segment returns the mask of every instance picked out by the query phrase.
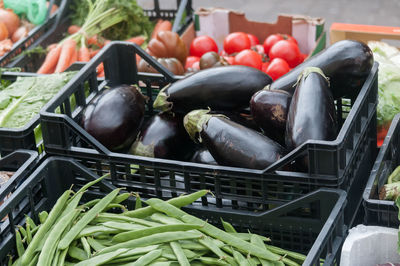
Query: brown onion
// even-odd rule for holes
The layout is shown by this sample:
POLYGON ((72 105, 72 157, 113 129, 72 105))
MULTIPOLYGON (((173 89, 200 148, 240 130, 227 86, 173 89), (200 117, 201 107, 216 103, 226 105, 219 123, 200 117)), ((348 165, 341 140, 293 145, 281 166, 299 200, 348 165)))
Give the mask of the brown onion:
POLYGON ((18 28, 14 33, 11 38, 11 39, 14 43, 27 36, 28 35, 28 31, 26 27, 22 26, 18 28))
POLYGON ((12 36, 15 31, 17 30, 20 25, 20 20, 18 16, 10 9, 0 9, 0 22, 3 22, 6 26, 8 30, 9 34, 9 36, 12 36))

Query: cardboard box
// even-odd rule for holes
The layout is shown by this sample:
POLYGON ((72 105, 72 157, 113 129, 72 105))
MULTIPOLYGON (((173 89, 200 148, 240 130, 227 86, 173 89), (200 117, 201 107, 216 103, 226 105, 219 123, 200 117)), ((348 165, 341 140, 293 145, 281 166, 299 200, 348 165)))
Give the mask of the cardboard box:
MULTIPOLYGON (((345 39, 361 41, 365 43, 369 41, 377 41, 396 40, 400 40, 400 27, 392 27, 382 26, 366 25, 352 24, 336 23, 332 23, 330 30, 330 40, 331 44, 341 40, 345 40, 345 39)), ((395 44, 395 46, 400 47, 400 42, 395 44)), ((389 41, 386 42, 393 44, 389 41)))
POLYGON ((224 38, 230 33, 239 31, 254 34, 262 43, 267 36, 277 33, 290 34, 298 41, 301 52, 307 54, 314 54, 324 49, 326 45, 326 34, 324 30, 324 24, 325 22, 323 18, 314 18, 298 15, 279 15, 275 23, 258 22, 247 20, 244 13, 222 8, 200 8, 195 12, 194 21, 181 36, 189 49, 191 41, 197 36, 207 35, 213 38, 216 42, 220 51, 222 50, 224 38))

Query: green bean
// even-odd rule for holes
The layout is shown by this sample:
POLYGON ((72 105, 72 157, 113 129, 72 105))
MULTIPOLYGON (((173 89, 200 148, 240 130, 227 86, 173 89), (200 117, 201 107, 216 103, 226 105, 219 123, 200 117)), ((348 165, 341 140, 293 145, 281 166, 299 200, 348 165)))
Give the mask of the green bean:
POLYGON ((23 227, 19 225, 17 226, 20 232, 21 236, 21 237, 26 239, 27 237, 27 233, 24 227, 23 227))
POLYGON ((114 208, 118 208, 120 209, 124 212, 125 212, 127 211, 126 207, 120 204, 115 203, 111 203, 109 204, 105 207, 103 211, 105 212, 109 210, 114 208))
POLYGON ((8 264, 6 265, 11 266, 13 264, 12 261, 13 257, 10 255, 8 255, 9 260, 8 258, 8 264))
POLYGON ((137 224, 133 224, 125 222, 123 223, 110 221, 102 224, 103 225, 110 228, 116 229, 120 231, 128 231, 139 230, 147 228, 150 228, 145 226, 137 224))
POLYGON ((31 226, 28 222, 26 225, 27 240, 26 241, 27 244, 31 244, 30 243, 32 239, 31 226))
MULTIPOLYGON (((182 195, 178 197, 170 199, 167 202, 178 208, 186 206, 192 203, 201 197, 205 196, 209 191, 207 190, 201 190, 194 193, 187 195, 182 195)), ((130 217, 143 218, 147 217, 151 215, 155 212, 155 210, 149 206, 147 207, 141 208, 126 212, 123 214, 130 217)))
MULTIPOLYGON (((42 251, 47 251, 56 246, 57 241, 59 241, 62 234, 66 228, 72 221, 75 217, 76 214, 80 212, 80 210, 72 210, 59 220, 59 222, 55 224, 53 228, 48 236, 42 249, 42 251)), ((38 266, 39 265, 49 265, 52 260, 52 254, 49 252, 41 252, 39 258, 38 266)))
POLYGON ((57 266, 64 265, 64 263, 66 256, 68 252, 68 249, 64 249, 66 250, 61 251, 58 261, 57 266))
POLYGON ((150 263, 156 259, 161 256, 162 252, 161 250, 154 250, 144 255, 138 259, 138 260, 133 263, 129 264, 131 266, 142 266, 150 264, 150 263))
POLYGON ((83 261, 88 259, 87 255, 85 251, 75 246, 70 246, 68 249, 68 255, 73 258, 78 260, 83 261))
POLYGON ((212 239, 208 237, 204 237, 204 238, 199 240, 200 243, 210 249, 213 253, 217 255, 220 259, 225 260, 231 265, 237 265, 232 257, 225 253, 216 245, 212 239))
POLYGON ((23 255, 25 251, 22 241, 22 240, 19 230, 15 230, 16 240, 17 253, 19 257, 23 256, 23 255))
POLYGON ((222 260, 216 258, 210 257, 200 257, 199 259, 203 264, 210 265, 230 265, 222 260))
POLYGON ((135 210, 142 208, 142 202, 140 197, 138 193, 136 196, 135 206, 135 210))
POLYGON ((128 199, 132 194, 128 192, 124 193, 122 193, 115 198, 112 202, 112 203, 116 203, 118 204, 128 199))
POLYGON ((43 224, 44 224, 48 216, 48 213, 45 211, 43 211, 38 214, 40 223, 43 224))
MULTIPOLYGON (((256 245, 266 250, 265 244, 264 243, 260 236, 256 235, 257 234, 252 234, 251 236, 251 240, 250 240, 252 244, 256 245)), ((262 266, 273 266, 274 263, 260 258, 260 263, 261 261, 262 266)))
POLYGON ((32 259, 32 257, 38 245, 45 235, 50 229, 55 221, 58 217, 64 208, 65 205, 70 195, 71 191, 72 190, 68 190, 63 193, 63 194, 57 201, 47 218, 46 218, 44 223, 42 224, 37 232, 33 238, 32 241, 28 247, 21 260, 22 265, 27 265, 32 259))
POLYGON ((147 253, 156 249, 160 246, 158 245, 149 245, 149 246, 134 248, 135 249, 131 249, 125 253, 118 256, 118 258, 134 256, 134 255, 138 255, 142 254, 147 253))
POLYGON ((302 254, 296 252, 288 251, 278 247, 270 245, 265 245, 268 250, 270 250, 270 251, 280 255, 288 255, 286 256, 294 259, 297 260, 304 262, 306 260, 306 256, 302 254))
POLYGON ((173 241, 169 243, 180 265, 181 266, 190 266, 190 264, 181 247, 177 242, 173 241))
POLYGON ((170 216, 180 219, 186 223, 202 225, 202 226, 199 230, 217 239, 219 239, 227 244, 232 246, 248 254, 249 253, 261 258, 274 261, 278 261, 281 257, 269 251, 265 251, 261 248, 235 237, 216 227, 207 223, 204 225, 204 221, 196 217, 187 214, 183 211, 168 203, 156 198, 151 198, 145 202, 158 211, 163 212, 170 216))
POLYGON ((96 199, 95 199, 85 203, 84 205, 83 203, 83 207, 87 208, 91 208, 92 207, 96 204, 102 199, 98 198, 96 199))
MULTIPOLYGON (((228 233, 230 234, 241 239, 245 241, 251 241, 252 234, 253 235, 255 234, 250 233, 228 233)), ((260 237, 262 241, 269 242, 271 241, 270 238, 269 238, 262 236, 258 236, 260 237)))
POLYGON ((85 237, 81 237, 83 238, 80 238, 82 245, 83 248, 89 258, 91 257, 91 249, 89 244, 85 237))
POLYGON ((30 262, 28 266, 36 266, 38 261, 39 255, 40 254, 36 254, 33 258, 31 262, 30 262))
POLYGON ((175 262, 168 262, 170 261, 164 262, 162 262, 158 261, 160 262, 154 262, 149 264, 149 266, 178 266, 179 264, 175 262))
POLYGON ((225 221, 221 218, 220 218, 225 231, 229 233, 237 233, 237 232, 234 228, 230 223, 225 221))
POLYGON ((106 219, 103 221, 106 222, 112 220, 118 220, 125 221, 129 222, 136 223, 147 226, 151 227, 152 226, 157 226, 161 225, 160 223, 150 222, 152 221, 147 221, 143 219, 141 219, 130 217, 125 216, 123 212, 122 216, 121 214, 107 213, 100 213, 96 219, 102 218, 106 219))
POLYGON ((85 214, 70 230, 60 242, 58 246, 58 248, 62 250, 67 248, 69 245, 84 227, 102 211, 115 197, 119 192, 120 189, 115 189, 110 193, 106 196, 85 214))
POLYGON ((77 208, 78 205, 82 196, 83 196, 83 193, 76 193, 73 198, 72 200, 68 201, 68 203, 66 207, 63 211, 59 218, 58 217, 57 222, 68 213, 77 208))
POLYGON ((113 244, 111 240, 112 239, 105 239, 107 240, 101 239, 95 239, 97 242, 104 246, 109 246, 113 245, 113 244))
POLYGON ((115 251, 101 255, 93 256, 92 258, 82 261, 74 266, 84 266, 86 265, 95 266, 99 265, 104 264, 111 261, 115 258, 124 253, 128 251, 128 249, 119 249, 115 251))
POLYGON ((132 248, 144 246, 164 243, 172 241, 187 239, 192 239, 199 238, 203 236, 202 234, 195 232, 188 231, 184 232, 169 232, 159 233, 128 241, 111 246, 104 249, 98 253, 105 253, 109 252, 114 251, 120 248, 132 248))
POLYGON ((233 255, 237 263, 241 266, 251 266, 244 256, 239 252, 234 250, 233 251, 233 255))
POLYGON ((56 250, 55 253, 55 255, 52 261, 52 266, 58 266, 58 264, 57 264, 59 260, 59 255, 60 257, 61 252, 60 250, 56 250))
POLYGON ((151 235, 158 233, 165 232, 187 231, 190 230, 198 229, 202 226, 197 225, 187 224, 178 224, 176 225, 164 225, 152 227, 134 231, 131 231, 120 233, 114 236, 112 240, 114 242, 119 243, 151 235))
POLYGON ((120 264, 125 265, 127 263, 129 263, 135 261, 144 255, 142 254, 138 254, 140 255, 136 255, 128 257, 117 258, 113 259, 112 264, 113 265, 117 264, 118 265, 122 265, 120 264))
POLYGON ((179 241, 179 242, 183 249, 186 249, 200 251, 209 250, 208 248, 203 245, 199 244, 198 242, 185 240, 186 241, 179 241))
POLYGON ((89 237, 88 236, 87 241, 92 248, 97 252, 104 248, 105 248, 107 247, 103 245, 94 239, 94 238, 89 237))
POLYGON ((100 235, 96 235, 95 238, 99 240, 108 240, 112 237, 111 236, 110 234, 98 234, 100 235))
POLYGON ((31 230, 32 237, 32 239, 40 227, 42 225, 39 225, 37 226, 31 230))
POLYGON ((103 225, 99 225, 97 226, 87 226, 79 233, 75 239, 78 239, 85 236, 91 236, 94 234, 99 232, 104 233, 110 233, 112 234, 121 232, 121 230, 109 227, 107 227, 103 225))
POLYGON ((154 221, 159 222, 165 224, 184 224, 181 220, 171 217, 168 216, 162 213, 161 213, 158 212, 153 214, 149 217, 154 221))
POLYGON ((90 187, 104 179, 106 177, 110 176, 110 173, 108 173, 98 178, 97 179, 86 184, 73 195, 70 200, 71 202, 74 199, 77 194, 83 193, 90 187))

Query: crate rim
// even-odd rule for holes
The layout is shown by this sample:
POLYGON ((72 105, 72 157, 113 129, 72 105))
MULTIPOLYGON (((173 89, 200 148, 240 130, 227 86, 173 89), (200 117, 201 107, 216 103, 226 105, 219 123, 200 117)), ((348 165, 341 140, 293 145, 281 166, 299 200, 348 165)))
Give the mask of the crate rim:
MULTIPOLYGON (((126 45, 135 47, 140 56, 145 55, 145 60, 158 70, 166 77, 167 81, 174 82, 182 77, 174 75, 151 57, 149 58, 145 52, 140 47, 135 44, 127 43, 119 41, 114 41, 110 43, 101 51, 74 76, 41 110, 40 115, 41 119, 46 119, 46 116, 54 116, 62 119, 66 119, 75 129, 81 132, 86 132, 82 127, 71 118, 64 114, 56 114, 50 110, 55 109, 55 105, 62 103, 59 98, 65 93, 70 93, 72 89, 68 89, 73 85, 79 81, 80 77, 88 77, 91 69, 99 64, 103 55, 107 53, 114 46, 126 45)), ((219 175, 223 171, 242 173, 245 171, 257 175, 275 172, 280 166, 292 160, 296 155, 308 150, 312 145, 321 145, 326 149, 333 151, 339 150, 344 143, 344 141, 350 132, 345 132, 345 130, 355 118, 354 117, 361 111, 352 107, 348 115, 335 140, 331 141, 309 140, 290 152, 268 167, 264 169, 254 169, 235 167, 224 166, 206 165, 210 171, 218 171, 219 175)), ((95 148, 89 149, 85 149, 85 153, 89 150, 95 150, 101 155, 107 157, 125 157, 136 160, 149 163, 153 162, 162 163, 169 165, 180 166, 183 170, 185 167, 194 168, 204 168, 204 164, 179 161, 176 160, 151 158, 140 156, 119 153, 110 151, 93 137, 89 134, 86 135, 90 141, 100 148, 102 154, 95 148)), ((353 105, 364 103, 368 96, 368 91, 373 88, 366 86, 373 81, 378 70, 378 63, 374 62, 373 66, 358 95, 353 105)), ((311 177, 307 174, 306 178, 311 177)))

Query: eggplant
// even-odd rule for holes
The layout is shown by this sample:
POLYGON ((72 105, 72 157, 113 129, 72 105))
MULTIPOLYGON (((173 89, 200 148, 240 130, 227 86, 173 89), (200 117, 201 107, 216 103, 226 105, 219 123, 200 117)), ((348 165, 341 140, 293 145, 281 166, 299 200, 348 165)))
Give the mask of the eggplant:
POLYGON ((342 97, 349 97, 353 99, 357 96, 371 70, 374 61, 371 49, 365 44, 361 42, 350 40, 345 40, 334 43, 330 46, 316 55, 312 57, 272 83, 271 89, 283 90, 293 94, 295 89, 294 85, 297 81, 297 79, 306 67, 319 67, 330 80, 330 89, 335 100, 342 97))
POLYGON ((251 99, 250 104, 251 114, 254 119, 255 123, 262 129, 264 134, 274 140, 283 145, 285 142, 285 138, 286 122, 292 97, 288 92, 279 90, 271 90, 267 88, 262 90, 255 93, 251 99))
POLYGON ((199 163, 215 165, 218 165, 214 158, 211 154, 207 149, 208 148, 202 148, 197 150, 193 155, 190 161, 192 162, 199 163))
POLYGON ((246 110, 243 110, 239 111, 210 111, 210 114, 219 114, 224 115, 230 119, 230 120, 248 128, 250 128, 257 131, 261 131, 259 127, 254 120, 254 119, 250 113, 246 110))
POLYGON ((319 68, 309 68, 305 69, 301 75, 291 102, 287 119, 285 141, 287 149, 293 149, 299 146, 308 140, 324 140, 328 141, 336 139, 337 135, 337 123, 335 106, 333 97, 329 87, 329 83, 323 72, 319 68))
POLYGON ((252 95, 257 91, 263 88, 267 85, 271 84, 272 80, 268 75, 254 68, 243 66, 222 66, 217 68, 211 68, 199 71, 185 78, 168 85, 161 90, 153 104, 154 108, 163 111, 171 111, 185 114, 194 109, 209 108, 216 110, 239 110, 248 106, 252 95))
POLYGON ((180 160, 185 160, 189 159, 195 149, 195 145, 187 134, 183 125, 183 118, 176 115, 174 116, 167 113, 161 113, 153 116, 143 127, 136 141, 131 146, 129 153, 136 155, 157 158, 180 160))
POLYGON ((140 89, 136 86, 124 85, 120 85, 104 91, 100 95, 96 96, 83 112, 81 123, 83 128, 91 135, 110 150, 114 151, 129 147, 136 138, 144 118, 146 97, 141 94, 140 89))
POLYGON ((281 158, 284 154, 284 148, 280 145, 258 132, 243 126, 230 120, 223 115, 209 114, 209 110, 195 110, 184 116, 184 125, 186 130, 193 140, 196 140, 204 145, 215 159, 218 164, 228 166, 241 167, 255 169, 264 169, 281 158))

